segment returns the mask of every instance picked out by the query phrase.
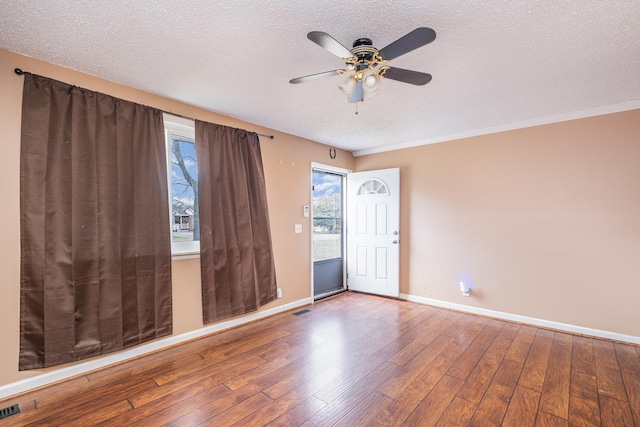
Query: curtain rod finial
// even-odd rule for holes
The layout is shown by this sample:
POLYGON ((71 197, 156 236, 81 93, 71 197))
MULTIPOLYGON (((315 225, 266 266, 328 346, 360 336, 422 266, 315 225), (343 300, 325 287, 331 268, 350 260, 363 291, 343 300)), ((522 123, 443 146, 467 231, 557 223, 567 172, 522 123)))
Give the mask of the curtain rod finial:
POLYGON ((23 70, 19 68, 15 68, 14 71, 17 75, 23 75, 24 73, 24 71, 23 70))

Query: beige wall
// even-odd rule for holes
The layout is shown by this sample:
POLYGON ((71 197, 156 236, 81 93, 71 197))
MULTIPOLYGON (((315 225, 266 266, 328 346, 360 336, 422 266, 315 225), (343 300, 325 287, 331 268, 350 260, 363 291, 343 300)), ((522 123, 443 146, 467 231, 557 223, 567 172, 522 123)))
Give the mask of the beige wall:
MULTIPOLYGON (((302 216, 302 206, 310 204, 309 178, 311 161, 357 170, 365 170, 398 166, 401 170, 401 293, 635 336, 640 336, 638 305, 640 293, 640 110, 354 158, 339 149, 337 159, 330 160, 327 146, 227 118, 194 107, 0 50, 0 138, 4 152, 0 157, 3 242, 0 246, 0 319, 3 341, 0 351, 0 386, 43 372, 17 372, 19 318, 19 152, 22 79, 12 72, 15 67, 190 117, 277 135, 273 141, 261 137, 278 282, 286 303, 310 297, 310 258, 309 219, 302 216), (463 298, 457 288, 460 279, 467 279, 473 286, 471 298, 463 298), (293 234, 293 223, 303 223, 305 233, 293 234)), ((202 328, 198 259, 173 261, 174 325, 175 335, 202 328)))
POLYGON ((398 166, 401 172, 401 293, 634 336, 640 336, 640 110, 627 112, 371 155, 356 158, 357 171, 398 166), (462 278, 474 286, 470 298, 463 298, 457 287, 462 278))
MULTIPOLYGON (((3 342, 0 348, 0 386, 51 370, 18 372, 19 328, 19 162, 22 79, 13 72, 16 67, 66 82, 186 116, 217 123, 275 135, 275 139, 261 138, 278 285, 283 291, 283 303, 287 303, 310 297, 310 247, 309 218, 303 218, 303 205, 310 205, 310 164, 315 162, 352 169, 354 160, 350 153, 338 150, 335 160, 330 159, 327 146, 231 119, 181 103, 58 67, 0 49, 0 139, 3 150, 0 160, 0 193, 2 197, 2 243, 0 247, 0 322, 3 342), (294 234, 294 222, 303 224, 304 234, 294 234)), ((202 328, 199 265, 199 259, 173 261, 172 267, 174 302, 174 335, 202 328)), ((273 307, 281 302, 274 302, 262 309, 273 307)))

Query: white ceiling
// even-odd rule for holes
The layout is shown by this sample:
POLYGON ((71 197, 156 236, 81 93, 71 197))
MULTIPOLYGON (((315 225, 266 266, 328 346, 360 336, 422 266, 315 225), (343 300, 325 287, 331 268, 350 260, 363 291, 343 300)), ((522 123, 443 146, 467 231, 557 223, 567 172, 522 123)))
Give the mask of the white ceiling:
POLYGON ((444 0, 349 0, 178 1, 174 0, 46 1, 1 0, 0 4, 0 47, 267 127, 361 154, 612 111, 640 108, 640 0, 500 0, 478 1, 444 0), (436 41, 391 61, 389 65, 431 73, 434 79, 425 86, 414 86, 384 79, 376 97, 358 105, 359 115, 337 87, 345 77, 336 76, 296 85, 288 84, 289 79, 343 67, 341 60, 305 38, 313 30, 325 31, 349 48, 356 38, 369 37, 379 49, 421 25, 435 29, 436 41))

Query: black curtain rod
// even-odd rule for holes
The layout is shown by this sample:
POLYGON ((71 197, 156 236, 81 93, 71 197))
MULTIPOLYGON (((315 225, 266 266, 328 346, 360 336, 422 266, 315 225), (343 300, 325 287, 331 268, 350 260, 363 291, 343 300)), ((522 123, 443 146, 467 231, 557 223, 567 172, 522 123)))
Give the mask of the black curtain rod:
MULTIPOLYGON (((192 120, 196 120, 194 118, 186 116, 163 110, 163 112, 180 117, 192 120)), ((19 68, 15 68, 14 71, 17 75, 22 75, 29 72, 26 72, 19 68)), ((269 135, 255 132, 257 133, 257 135, 271 139, 274 139, 274 135, 269 135)))
MULTIPOLYGON (((176 113, 169 111, 164 111, 163 109, 163 113, 164 112, 171 115, 191 120, 196 120, 194 118, 176 113)), ((269 138, 270 139, 274 139, 274 135, 270 135, 259 133, 256 132, 257 135, 269 138)), ((236 128, 234 129, 238 129, 240 128, 236 128)))

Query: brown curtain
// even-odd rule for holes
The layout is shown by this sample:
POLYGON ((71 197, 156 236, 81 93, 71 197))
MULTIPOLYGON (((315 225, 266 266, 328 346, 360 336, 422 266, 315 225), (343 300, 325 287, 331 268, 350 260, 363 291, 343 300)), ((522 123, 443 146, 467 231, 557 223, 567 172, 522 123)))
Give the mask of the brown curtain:
POLYGON ((170 229, 162 112, 157 110, 39 76, 25 73, 22 125, 20 188, 21 226, 21 271, 20 370, 52 366, 119 350, 172 333, 172 321, 170 229))
POLYGON ((200 234, 203 319, 205 324, 217 320, 257 310, 260 306, 276 299, 276 287, 275 270, 272 252, 264 173, 259 142, 257 134, 237 129, 195 120, 195 139, 198 167, 200 214, 200 234))

